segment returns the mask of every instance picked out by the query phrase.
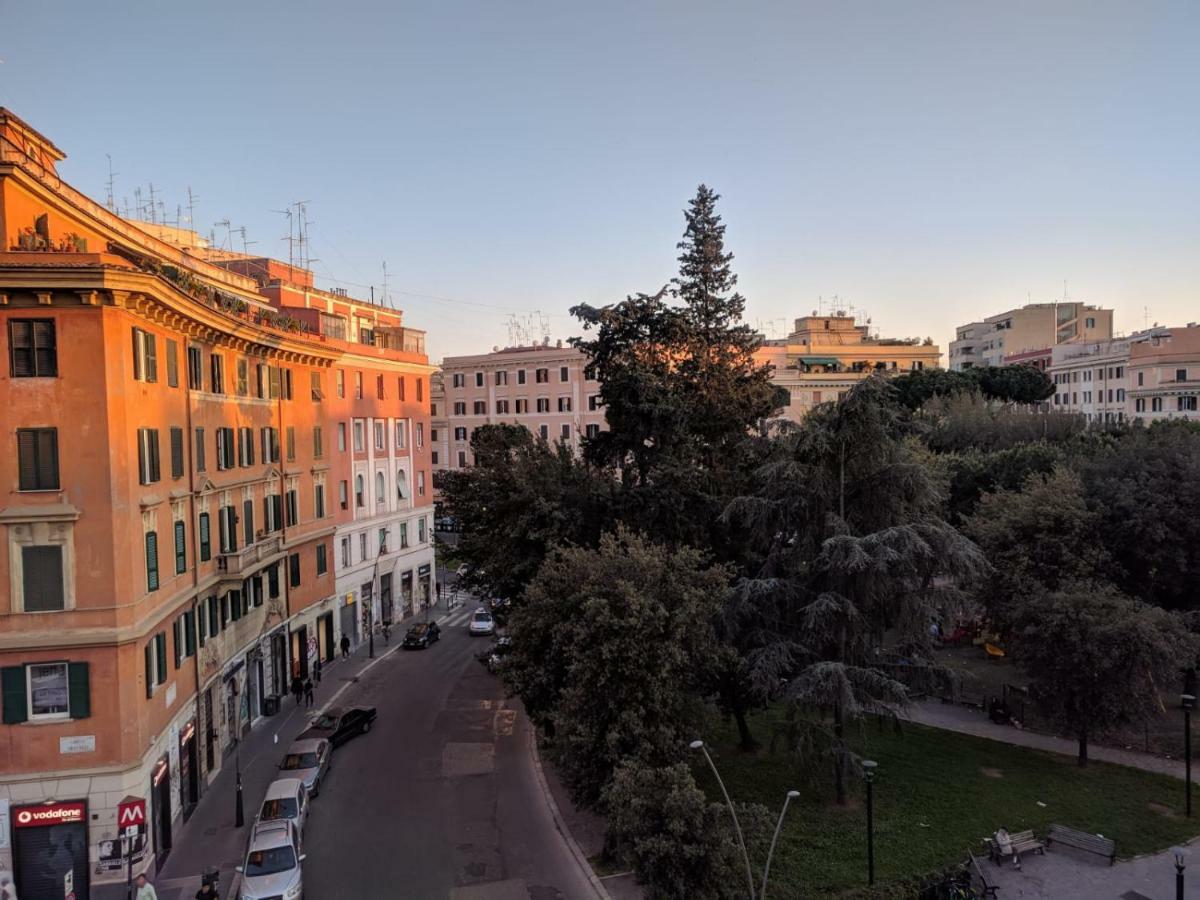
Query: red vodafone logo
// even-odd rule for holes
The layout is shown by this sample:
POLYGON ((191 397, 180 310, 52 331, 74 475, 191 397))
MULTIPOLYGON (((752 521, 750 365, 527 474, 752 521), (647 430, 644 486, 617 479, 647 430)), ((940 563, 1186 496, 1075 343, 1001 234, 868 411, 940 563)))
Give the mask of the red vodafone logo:
POLYGON ((33 827, 63 824, 84 823, 86 815, 85 802, 68 802, 31 806, 17 807, 13 815, 13 827, 33 827))

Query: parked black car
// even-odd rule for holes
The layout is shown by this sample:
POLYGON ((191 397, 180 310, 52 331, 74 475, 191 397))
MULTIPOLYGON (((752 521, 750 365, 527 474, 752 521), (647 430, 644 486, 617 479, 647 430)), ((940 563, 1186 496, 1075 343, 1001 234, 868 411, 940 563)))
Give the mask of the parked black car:
POLYGON ((434 642, 440 639, 440 627, 436 622, 416 623, 408 630, 402 645, 405 649, 426 649, 434 642))
POLYGON ((369 731, 376 718, 377 712, 374 707, 353 707, 349 708, 332 708, 312 720, 309 727, 296 740, 312 738, 326 738, 336 746, 355 736, 369 731))

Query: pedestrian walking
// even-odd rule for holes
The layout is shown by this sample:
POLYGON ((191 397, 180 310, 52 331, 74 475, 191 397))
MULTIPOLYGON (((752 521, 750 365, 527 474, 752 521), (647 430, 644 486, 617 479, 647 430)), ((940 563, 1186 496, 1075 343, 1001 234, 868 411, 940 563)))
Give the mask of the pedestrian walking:
POLYGON ((291 692, 295 697, 297 707, 301 703, 304 686, 300 677, 298 674, 293 677, 291 684, 291 692))
POLYGON ((315 660, 314 667, 315 684, 319 685, 321 681, 321 674, 322 664, 319 657, 315 660))
POLYGON ((15 887, 10 879, 6 876, 0 876, 0 900, 17 900, 17 895, 15 887))
POLYGON ((135 900, 158 900, 156 892, 153 886, 148 881, 144 874, 138 874, 136 881, 138 890, 135 895, 135 900))
POLYGON ((314 687, 311 678, 304 681, 304 690, 305 704, 306 708, 311 708, 314 704, 314 687))
POLYGON ((350 638, 344 634, 341 639, 340 644, 343 659, 348 658, 350 646, 350 638))

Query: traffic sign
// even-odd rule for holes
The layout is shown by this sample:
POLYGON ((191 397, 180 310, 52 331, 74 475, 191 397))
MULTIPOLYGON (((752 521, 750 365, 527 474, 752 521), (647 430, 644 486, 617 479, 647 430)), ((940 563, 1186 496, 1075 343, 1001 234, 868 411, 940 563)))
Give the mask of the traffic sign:
POLYGON ((118 826, 122 828, 129 826, 141 825, 145 823, 145 800, 141 798, 127 798, 118 805, 118 826))

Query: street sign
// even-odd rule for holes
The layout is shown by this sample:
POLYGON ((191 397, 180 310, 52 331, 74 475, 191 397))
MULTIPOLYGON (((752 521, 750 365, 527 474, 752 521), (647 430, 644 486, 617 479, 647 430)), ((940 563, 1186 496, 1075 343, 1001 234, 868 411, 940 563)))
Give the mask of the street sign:
POLYGON ((127 798, 118 805, 118 827, 123 828, 145 824, 145 800, 141 798, 127 798))

